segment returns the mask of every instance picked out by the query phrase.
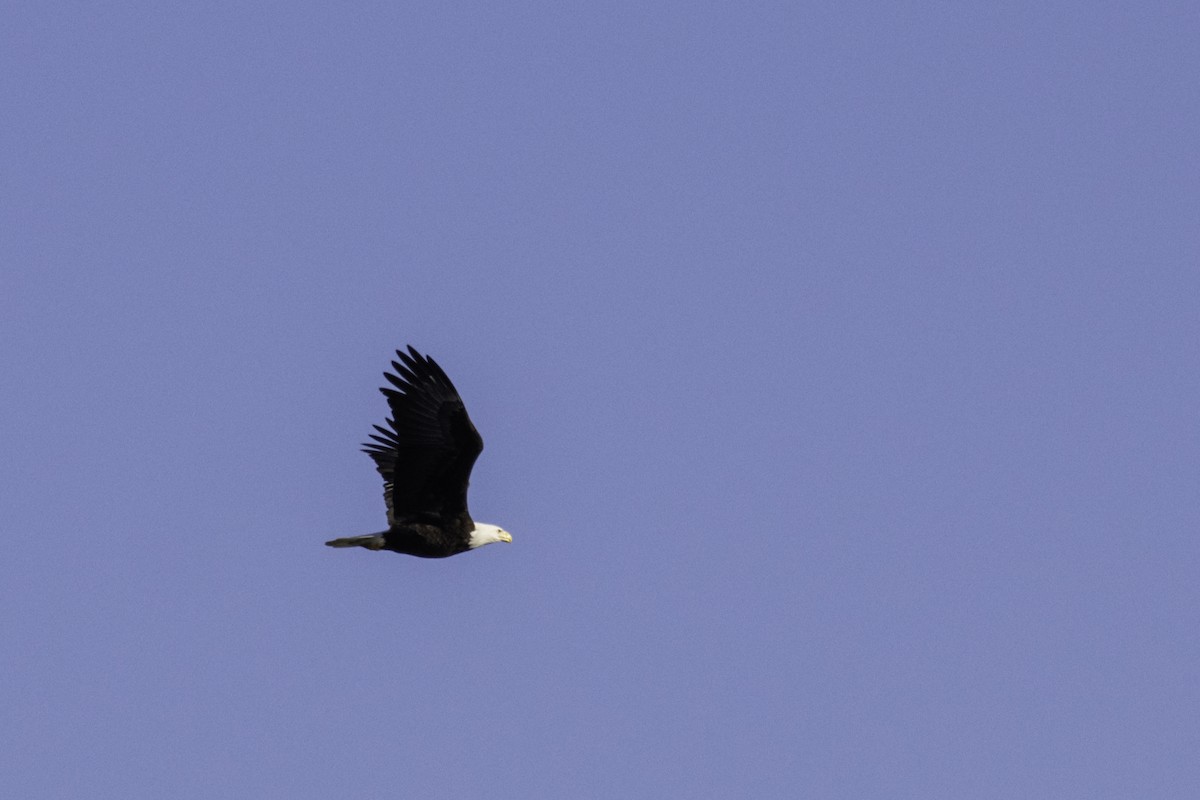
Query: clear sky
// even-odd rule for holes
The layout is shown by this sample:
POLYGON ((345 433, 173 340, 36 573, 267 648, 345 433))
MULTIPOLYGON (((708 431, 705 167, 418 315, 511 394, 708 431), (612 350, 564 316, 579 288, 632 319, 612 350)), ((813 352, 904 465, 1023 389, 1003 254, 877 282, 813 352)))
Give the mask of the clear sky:
POLYGON ((0 34, 0 358, 0 794, 14 798, 1132 798, 1200 797, 1200 46, 1195 2, 863 3, 289 3, 6 3, 0 34), (394 349, 410 342, 439 360, 457 384, 486 443, 470 493, 473 515, 511 530, 516 541, 441 561, 323 547, 323 540, 384 527, 380 480, 358 446, 386 411, 376 389, 394 349))

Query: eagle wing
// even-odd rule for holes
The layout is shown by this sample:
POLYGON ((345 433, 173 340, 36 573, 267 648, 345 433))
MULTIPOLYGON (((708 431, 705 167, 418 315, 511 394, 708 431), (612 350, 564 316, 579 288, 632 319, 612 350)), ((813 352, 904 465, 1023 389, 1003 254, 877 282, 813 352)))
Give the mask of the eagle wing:
POLYGON ((386 427, 377 425, 363 449, 373 460, 384 481, 384 492, 389 527, 398 522, 431 515, 446 518, 467 514, 467 492, 471 470, 483 447, 482 439, 469 418, 463 402, 453 384, 436 362, 409 346, 407 352, 397 351, 398 361, 391 361, 396 374, 383 373, 393 388, 385 386, 380 389, 387 399, 391 412, 386 427))

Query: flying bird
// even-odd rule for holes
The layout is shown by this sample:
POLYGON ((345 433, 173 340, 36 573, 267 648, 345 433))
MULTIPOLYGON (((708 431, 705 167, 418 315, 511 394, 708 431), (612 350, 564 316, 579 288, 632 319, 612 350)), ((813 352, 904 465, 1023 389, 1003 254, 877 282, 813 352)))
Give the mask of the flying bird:
POLYGON ((325 543, 334 548, 363 547, 372 550, 386 550, 426 558, 444 558, 496 542, 512 542, 511 534, 496 525, 473 522, 466 503, 470 472, 483 447, 482 439, 470 420, 463 401, 442 368, 430 356, 423 356, 410 345, 407 352, 396 351, 399 361, 390 362, 396 374, 383 373, 390 385, 380 388, 392 412, 386 427, 376 425, 362 451, 370 455, 383 479, 388 529, 374 534, 335 539, 325 543))

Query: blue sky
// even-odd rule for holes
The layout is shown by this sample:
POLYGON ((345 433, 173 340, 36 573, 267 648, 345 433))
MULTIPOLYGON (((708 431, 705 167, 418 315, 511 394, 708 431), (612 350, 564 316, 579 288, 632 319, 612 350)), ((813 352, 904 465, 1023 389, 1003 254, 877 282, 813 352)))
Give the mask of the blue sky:
POLYGON ((250 3, 9 4, 0 36, 0 487, 6 547, 0 566, 0 788, 7 797, 1031 798, 1186 797, 1200 792, 1199 547, 1200 161, 1200 17, 1188 3, 433 3, 250 3), (393 350, 410 342, 439 360, 457 384, 486 443, 470 493, 473 515, 511 530, 516 541, 440 562, 322 547, 324 539, 381 529, 379 478, 357 445, 386 412, 376 388, 393 350))

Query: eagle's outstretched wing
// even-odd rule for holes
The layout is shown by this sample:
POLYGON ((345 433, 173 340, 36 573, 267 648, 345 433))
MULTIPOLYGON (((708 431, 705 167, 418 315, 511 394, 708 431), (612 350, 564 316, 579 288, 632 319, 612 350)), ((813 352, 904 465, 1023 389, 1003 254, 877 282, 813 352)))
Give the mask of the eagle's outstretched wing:
POLYGON ((363 451, 370 455, 383 478, 389 525, 427 515, 436 515, 446 518, 467 514, 467 491, 471 469, 483 447, 482 439, 469 418, 464 405, 451 381, 432 358, 420 355, 410 344, 407 353, 397 351, 398 360, 391 363, 397 374, 384 373, 385 378, 396 388, 381 387, 392 411, 386 427, 374 426, 377 433, 369 436, 374 442, 364 443, 363 451))

